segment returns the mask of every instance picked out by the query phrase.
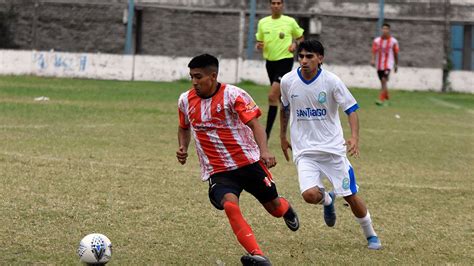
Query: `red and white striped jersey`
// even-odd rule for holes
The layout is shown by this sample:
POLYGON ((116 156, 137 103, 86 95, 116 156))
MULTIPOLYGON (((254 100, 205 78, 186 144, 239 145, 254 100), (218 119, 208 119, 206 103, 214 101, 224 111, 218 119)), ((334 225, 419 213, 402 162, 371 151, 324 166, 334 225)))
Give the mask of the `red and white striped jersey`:
POLYGON ((232 85, 225 84, 221 84, 218 90, 212 97, 204 99, 198 96, 193 88, 182 94, 179 98, 178 104, 179 118, 179 126, 186 129, 190 128, 195 141, 195 145, 201 168, 201 179, 206 182, 210 175, 220 172, 229 171, 257 162, 260 158, 260 150, 254 139, 253 131, 245 124, 249 121, 260 116, 262 113, 249 94, 240 88, 232 85))
POLYGON ((388 70, 393 69, 394 63, 394 53, 399 53, 399 47, 398 42, 395 38, 390 36, 389 38, 385 39, 378 37, 374 39, 372 47, 372 52, 376 55, 376 59, 375 63, 377 70, 388 70))

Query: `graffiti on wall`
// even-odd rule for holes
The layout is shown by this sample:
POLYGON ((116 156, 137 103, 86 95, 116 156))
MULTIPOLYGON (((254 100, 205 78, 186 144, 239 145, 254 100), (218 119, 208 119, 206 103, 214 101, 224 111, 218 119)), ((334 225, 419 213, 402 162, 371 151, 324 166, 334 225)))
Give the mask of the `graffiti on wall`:
POLYGON ((36 69, 41 71, 50 70, 56 70, 68 72, 74 72, 76 71, 83 72, 87 69, 88 59, 87 55, 78 55, 62 53, 46 52, 35 52, 33 56, 34 65, 36 69))

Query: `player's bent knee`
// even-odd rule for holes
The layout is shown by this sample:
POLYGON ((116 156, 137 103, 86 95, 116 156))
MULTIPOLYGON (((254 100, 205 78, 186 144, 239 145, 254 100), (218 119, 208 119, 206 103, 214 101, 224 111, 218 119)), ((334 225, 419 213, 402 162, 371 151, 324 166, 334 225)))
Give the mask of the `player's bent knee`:
POLYGON ((208 195, 211 203, 216 209, 220 210, 224 210, 223 201, 238 201, 238 193, 232 189, 227 187, 224 187, 217 185, 209 188, 208 195))
POLYGON ((322 194, 318 188, 312 188, 303 192, 302 195, 303 199, 308 203, 314 204, 318 204, 322 199, 322 194))

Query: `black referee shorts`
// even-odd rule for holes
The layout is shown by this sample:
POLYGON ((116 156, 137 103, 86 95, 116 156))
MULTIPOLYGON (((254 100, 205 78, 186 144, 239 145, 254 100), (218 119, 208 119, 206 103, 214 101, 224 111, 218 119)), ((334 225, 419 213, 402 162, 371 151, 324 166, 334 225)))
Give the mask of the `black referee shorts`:
POLYGON ((269 79, 271 85, 274 82, 280 83, 281 78, 287 73, 291 71, 293 66, 293 58, 287 58, 276 61, 266 61, 266 68, 269 79))
POLYGON ((278 197, 276 186, 272 179, 271 174, 266 167, 261 161, 230 171, 217 173, 210 176, 209 180, 209 198, 212 204, 219 210, 223 210, 221 202, 225 194, 231 193, 239 197, 243 189, 251 194, 261 203, 266 203, 278 197))

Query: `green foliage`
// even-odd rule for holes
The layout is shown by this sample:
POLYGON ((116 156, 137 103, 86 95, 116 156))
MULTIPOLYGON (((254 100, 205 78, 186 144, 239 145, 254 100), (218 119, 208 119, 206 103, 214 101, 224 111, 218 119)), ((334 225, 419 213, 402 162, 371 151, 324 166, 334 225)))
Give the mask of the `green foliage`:
MULTIPOLYGON (((222 262, 228 265, 239 265, 239 260, 244 251, 237 242, 223 212, 215 210, 208 201, 207 193, 208 185, 199 180, 200 171, 194 149, 191 144, 189 162, 182 167, 175 159, 177 145, 177 97, 191 86, 189 82, 129 82, 27 77, 0 77, 0 265, 48 264, 69 265, 79 263, 75 251, 81 238, 92 231, 108 235, 115 247, 110 265, 211 265, 222 262), (35 102, 34 97, 49 96, 48 102, 35 102)), ((275 265, 405 264, 472 264, 473 206, 473 173, 474 127, 473 123, 474 95, 448 93, 391 91, 392 106, 378 107, 374 105, 378 90, 352 89, 359 103, 361 158, 351 159, 360 189, 359 195, 364 198, 372 215, 375 227, 385 247, 382 251, 368 251, 359 226, 341 198, 336 201, 338 220, 334 229, 324 226, 321 206, 305 204, 300 195, 294 164, 283 159, 277 136, 269 140, 270 149, 277 156, 278 164, 272 171, 280 194, 288 198, 300 216, 301 228, 295 233, 287 229, 283 221, 268 214, 258 202, 247 193, 242 194, 241 208, 265 253, 275 265)), ((265 112, 268 86, 243 83, 242 87, 248 90, 265 112)), ((340 115, 347 135, 348 131, 346 115, 340 115)))

